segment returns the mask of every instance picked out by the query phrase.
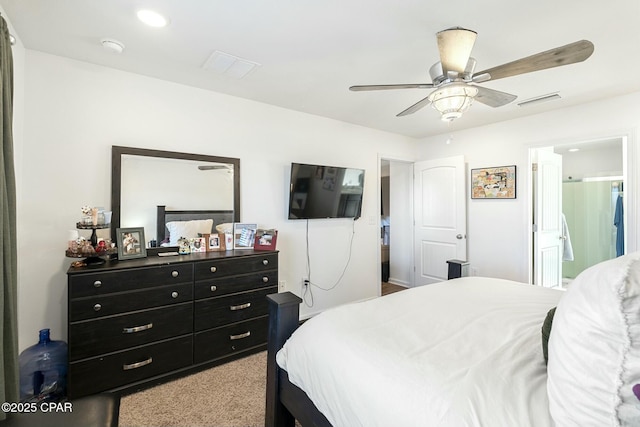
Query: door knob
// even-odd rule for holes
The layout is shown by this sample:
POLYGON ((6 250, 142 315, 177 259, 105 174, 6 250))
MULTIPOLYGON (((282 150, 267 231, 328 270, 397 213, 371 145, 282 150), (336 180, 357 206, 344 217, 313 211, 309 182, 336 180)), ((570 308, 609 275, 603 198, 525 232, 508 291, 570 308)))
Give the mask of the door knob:
POLYGON ((457 234, 456 237, 456 239, 463 239, 463 235, 461 234, 457 234))

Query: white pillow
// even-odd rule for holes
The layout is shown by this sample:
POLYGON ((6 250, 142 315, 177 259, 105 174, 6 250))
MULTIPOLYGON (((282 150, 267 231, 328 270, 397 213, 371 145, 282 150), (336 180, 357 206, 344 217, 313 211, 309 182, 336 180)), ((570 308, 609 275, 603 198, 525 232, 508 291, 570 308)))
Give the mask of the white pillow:
POLYGON ((224 223, 216 226, 216 229, 218 233, 223 233, 221 234, 228 233, 232 233, 233 231, 233 223, 224 223))
POLYGON ((211 233, 213 225, 213 219, 208 219, 206 220, 174 221, 166 223, 166 226, 169 232, 170 242, 169 241, 170 246, 178 246, 178 240, 183 237, 188 238, 198 237, 198 233, 203 234, 211 233))
POLYGON ((548 378, 547 387, 550 403, 550 412, 557 426, 640 426, 640 400, 633 395, 632 387, 640 382, 640 252, 603 262, 584 271, 569 286, 568 290, 559 303, 554 317, 549 344, 548 378))

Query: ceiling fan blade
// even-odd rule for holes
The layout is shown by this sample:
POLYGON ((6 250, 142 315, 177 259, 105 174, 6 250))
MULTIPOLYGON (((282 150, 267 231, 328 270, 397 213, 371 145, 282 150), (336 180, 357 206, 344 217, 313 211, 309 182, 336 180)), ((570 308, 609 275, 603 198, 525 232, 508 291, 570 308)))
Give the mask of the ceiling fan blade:
POLYGON ((507 104, 515 100, 518 96, 507 93, 479 86, 475 86, 478 90, 478 92, 474 99, 475 100, 491 107, 499 107, 507 104))
POLYGON ((430 83, 422 83, 420 84, 398 84, 376 85, 365 85, 351 86, 348 90, 355 91, 365 91, 380 90, 403 89, 411 89, 415 88, 419 89, 432 88, 435 86, 430 83))
POLYGON ((231 169, 230 165, 199 165, 198 168, 200 170, 219 170, 223 169, 225 170, 229 170, 231 169))
POLYGON ((437 32, 437 42, 444 76, 447 76, 450 71, 456 72, 459 76, 464 72, 466 67, 477 36, 477 32, 458 27, 437 32))
POLYGON ((398 117, 405 116, 414 113, 419 110, 428 105, 431 103, 428 96, 421 100, 396 115, 398 117))
POLYGON ((473 76, 474 81, 479 81, 495 80, 507 77, 556 67, 584 61, 591 56, 594 50, 594 44, 587 40, 582 40, 570 44, 539 53, 508 63, 476 73, 473 76), (486 78, 485 74, 489 75, 489 79, 486 78))

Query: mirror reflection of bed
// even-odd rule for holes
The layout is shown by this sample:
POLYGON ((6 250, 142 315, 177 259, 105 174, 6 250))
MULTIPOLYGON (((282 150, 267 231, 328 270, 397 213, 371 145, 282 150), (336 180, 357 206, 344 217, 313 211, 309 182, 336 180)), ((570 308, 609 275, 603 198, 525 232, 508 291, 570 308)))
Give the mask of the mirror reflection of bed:
POLYGON ((229 224, 234 222, 234 212, 231 210, 169 210, 164 206, 157 206, 157 227, 156 236, 161 236, 156 244, 161 247, 172 247, 177 246, 178 239, 183 238, 191 239, 189 238, 202 237, 199 235, 217 233, 217 227, 223 224, 229 224))

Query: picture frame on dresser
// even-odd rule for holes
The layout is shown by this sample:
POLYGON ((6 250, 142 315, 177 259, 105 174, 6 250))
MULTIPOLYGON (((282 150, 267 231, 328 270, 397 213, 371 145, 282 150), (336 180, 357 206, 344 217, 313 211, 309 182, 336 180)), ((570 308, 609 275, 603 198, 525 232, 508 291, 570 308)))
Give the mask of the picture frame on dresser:
POLYGON ((255 238, 255 234, 257 229, 257 224, 241 223, 233 223, 234 235, 234 249, 254 249, 255 238))
POLYGON ((210 234, 207 239, 208 243, 208 247, 207 250, 210 251, 221 251, 225 250, 224 243, 224 234, 216 233, 212 234, 210 234))
POLYGON ((116 233, 117 240, 118 258, 120 260, 143 258, 147 257, 144 231, 144 227, 132 227, 128 228, 117 228, 116 233))

